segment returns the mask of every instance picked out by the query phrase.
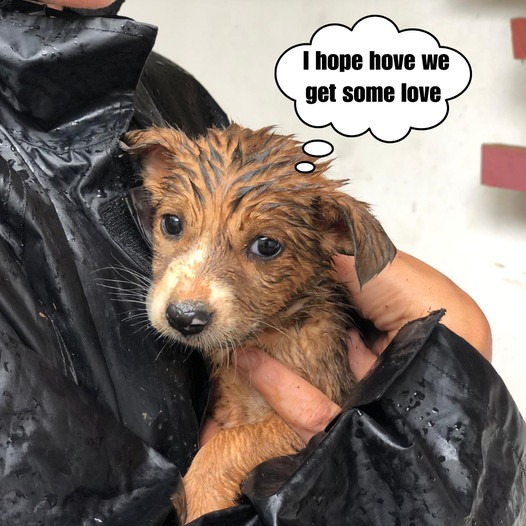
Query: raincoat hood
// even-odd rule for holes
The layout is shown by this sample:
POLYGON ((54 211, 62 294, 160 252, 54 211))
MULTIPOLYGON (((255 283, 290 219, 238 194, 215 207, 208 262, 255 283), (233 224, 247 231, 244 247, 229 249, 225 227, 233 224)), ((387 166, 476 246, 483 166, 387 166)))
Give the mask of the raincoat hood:
POLYGON ((78 184, 78 177, 85 177, 87 170, 83 167, 95 164, 108 153, 102 147, 97 149, 96 144, 104 145, 115 140, 128 129, 134 112, 135 91, 144 66, 153 46, 157 31, 154 27, 121 18, 57 18, 12 12, 4 12, 0 19, 3 43, 0 58, 1 77, 0 82, 0 118, 3 125, 14 133, 24 151, 44 169, 72 185, 78 184), (63 161, 57 163, 57 156, 63 161))

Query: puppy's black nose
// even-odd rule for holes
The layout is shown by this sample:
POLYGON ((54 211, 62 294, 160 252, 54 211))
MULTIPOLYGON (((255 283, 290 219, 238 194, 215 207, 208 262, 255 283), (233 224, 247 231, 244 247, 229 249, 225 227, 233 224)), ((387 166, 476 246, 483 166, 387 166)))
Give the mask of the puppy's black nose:
POLYGON ((211 320, 211 314, 202 303, 189 301, 178 303, 172 303, 168 305, 166 312, 166 317, 170 326, 177 330, 184 336, 194 335, 202 332, 211 320))

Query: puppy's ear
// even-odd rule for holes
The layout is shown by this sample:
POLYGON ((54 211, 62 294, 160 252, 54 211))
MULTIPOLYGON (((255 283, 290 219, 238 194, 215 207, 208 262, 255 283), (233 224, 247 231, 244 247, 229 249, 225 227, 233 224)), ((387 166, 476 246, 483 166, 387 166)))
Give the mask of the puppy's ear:
POLYGON ((180 132, 163 128, 150 128, 145 130, 133 131, 127 134, 121 144, 121 149, 129 154, 140 158, 141 166, 141 176, 143 180, 143 185, 131 189, 128 194, 127 199, 130 211, 143 237, 151 247, 153 242, 153 234, 152 227, 155 207, 152 201, 152 196, 168 167, 171 160, 170 148, 180 142, 180 132))
POLYGON ((173 155, 179 148, 185 135, 175 129, 165 128, 153 128, 129 132, 125 137, 121 144, 121 148, 131 155, 140 156, 143 169, 142 175, 146 185, 150 177, 157 173, 162 173, 167 167, 173 155))
POLYGON ((346 194, 336 190, 327 193, 320 197, 318 203, 318 211, 324 228, 325 236, 322 242, 322 249, 327 253, 333 255, 337 253, 354 256, 357 276, 361 286, 381 271, 386 265, 392 261, 396 253, 396 249, 379 222, 370 212, 367 204, 357 200, 346 194))

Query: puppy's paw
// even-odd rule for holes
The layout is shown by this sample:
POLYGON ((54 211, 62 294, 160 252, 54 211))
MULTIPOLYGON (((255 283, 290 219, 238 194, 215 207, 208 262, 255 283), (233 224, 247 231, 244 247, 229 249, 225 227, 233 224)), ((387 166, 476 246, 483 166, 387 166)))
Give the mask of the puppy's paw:
POLYGON ((183 483, 178 485, 176 492, 172 496, 171 500, 177 516, 179 520, 179 525, 183 525, 187 524, 187 505, 185 492, 183 483))
POLYGON ((184 478, 184 485, 186 504, 185 525, 199 517, 210 512, 231 507, 235 505, 238 496, 239 486, 228 481, 224 480, 219 480, 212 471, 210 465, 206 471, 200 471, 191 467, 189 471, 184 478))

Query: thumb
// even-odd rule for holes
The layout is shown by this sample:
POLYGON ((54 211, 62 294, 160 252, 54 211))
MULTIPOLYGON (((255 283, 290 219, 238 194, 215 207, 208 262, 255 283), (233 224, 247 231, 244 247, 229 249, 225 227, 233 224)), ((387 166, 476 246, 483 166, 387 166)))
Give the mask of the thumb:
POLYGON ((350 367, 356 379, 359 381, 366 375, 373 365, 378 357, 372 350, 368 348, 356 329, 350 329, 347 333, 347 341, 350 367))

